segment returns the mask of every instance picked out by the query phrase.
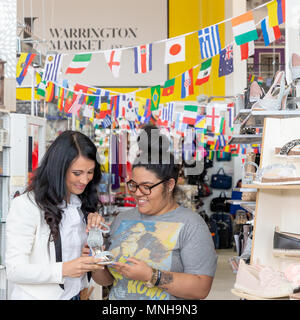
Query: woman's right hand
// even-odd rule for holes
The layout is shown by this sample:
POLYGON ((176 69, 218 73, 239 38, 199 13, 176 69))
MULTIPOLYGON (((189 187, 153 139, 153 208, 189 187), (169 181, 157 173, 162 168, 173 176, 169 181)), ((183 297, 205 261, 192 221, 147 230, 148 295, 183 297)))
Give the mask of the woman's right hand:
POLYGON ((75 278, 79 277, 90 271, 102 270, 104 266, 98 265, 96 263, 101 261, 101 259, 97 259, 93 257, 80 256, 79 258, 65 262, 63 262, 62 272, 62 276, 64 277, 68 277, 75 278))

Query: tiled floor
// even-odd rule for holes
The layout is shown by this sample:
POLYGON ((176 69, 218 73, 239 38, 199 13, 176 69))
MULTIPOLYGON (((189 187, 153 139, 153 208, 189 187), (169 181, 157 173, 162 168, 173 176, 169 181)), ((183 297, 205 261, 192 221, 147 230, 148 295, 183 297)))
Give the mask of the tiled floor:
POLYGON ((237 256, 236 252, 232 249, 223 249, 221 250, 217 250, 218 257, 218 261, 217 268, 215 276, 211 290, 206 300, 239 300, 240 298, 232 294, 231 291, 235 282, 236 275, 233 273, 232 268, 228 261, 229 258, 237 256))

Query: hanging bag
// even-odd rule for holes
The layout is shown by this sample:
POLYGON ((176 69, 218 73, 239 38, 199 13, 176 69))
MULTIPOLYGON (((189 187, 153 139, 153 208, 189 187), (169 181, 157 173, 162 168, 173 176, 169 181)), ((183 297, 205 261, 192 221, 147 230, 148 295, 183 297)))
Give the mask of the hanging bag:
POLYGON ((211 178, 211 187, 217 189, 230 189, 232 186, 232 177, 228 175, 226 175, 224 170, 225 169, 221 168, 217 171, 217 173, 212 175, 211 178))
POLYGON ((219 196, 212 199, 210 203, 210 210, 213 212, 230 212, 230 203, 227 203, 226 200, 230 200, 230 198, 226 196, 226 194, 225 192, 221 192, 219 196))

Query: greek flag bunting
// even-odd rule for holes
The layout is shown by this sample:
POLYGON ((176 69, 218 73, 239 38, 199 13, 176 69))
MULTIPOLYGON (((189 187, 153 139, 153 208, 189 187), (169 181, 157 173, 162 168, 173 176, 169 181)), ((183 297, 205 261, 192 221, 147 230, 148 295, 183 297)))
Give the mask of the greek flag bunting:
POLYGON ((214 56, 220 53, 221 49, 220 37, 219 34, 218 25, 215 25, 208 27, 198 31, 198 36, 200 47, 201 55, 202 59, 206 59, 214 56))
POLYGON ((103 128, 107 128, 108 127, 112 124, 111 117, 108 115, 107 114, 103 120, 102 124, 103 128))

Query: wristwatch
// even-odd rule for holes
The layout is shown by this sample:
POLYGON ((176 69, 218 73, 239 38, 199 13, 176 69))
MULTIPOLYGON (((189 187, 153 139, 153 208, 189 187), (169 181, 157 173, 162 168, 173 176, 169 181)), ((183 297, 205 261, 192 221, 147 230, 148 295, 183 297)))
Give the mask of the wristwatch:
POLYGON ((154 268, 152 268, 152 274, 151 279, 146 282, 145 285, 145 286, 149 288, 153 288, 155 285, 157 281, 158 277, 158 270, 154 268))

